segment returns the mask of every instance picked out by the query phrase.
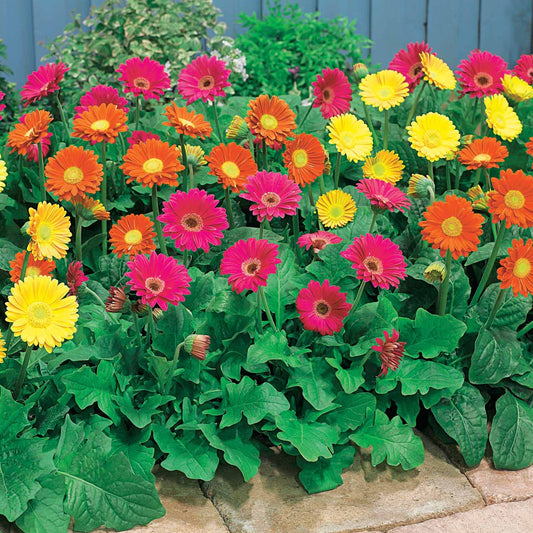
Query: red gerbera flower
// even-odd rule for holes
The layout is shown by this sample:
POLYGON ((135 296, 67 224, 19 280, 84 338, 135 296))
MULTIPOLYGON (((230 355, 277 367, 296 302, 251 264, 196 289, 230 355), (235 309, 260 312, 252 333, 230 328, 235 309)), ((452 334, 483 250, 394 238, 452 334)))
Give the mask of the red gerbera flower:
POLYGON ((90 106, 98 106, 101 104, 113 104, 124 111, 126 114, 130 110, 127 106, 128 102, 126 99, 120 96, 117 89, 111 86, 101 85, 97 85, 84 94, 80 99, 80 105, 75 107, 75 114, 74 118, 79 118, 83 112, 87 111, 90 106))
POLYGON ((388 69, 396 71, 404 75, 409 85, 410 92, 413 92, 415 87, 422 81, 424 74, 420 57, 421 52, 431 53, 431 48, 423 41, 421 42, 409 43, 407 46, 407 50, 402 49, 397 52, 389 64, 388 69))
POLYGON ((351 86, 349 80, 343 72, 337 68, 333 69, 327 68, 322 71, 322 75, 318 75, 316 81, 312 83, 314 96, 316 97, 313 103, 314 108, 320 107, 322 115, 326 119, 349 111, 352 94, 351 86))
POLYGON ((62 62, 56 63, 49 63, 40 67, 29 75, 26 82, 21 91, 21 97, 24 102, 24 108, 30 104, 60 89, 59 82, 63 79, 65 72, 70 69, 62 62))
POLYGON ((125 93, 131 92, 135 96, 143 96, 145 100, 154 99, 159 100, 161 95, 170 87, 170 79, 163 66, 158 62, 145 57, 142 61, 139 57, 134 57, 121 64, 117 70, 121 75, 119 81, 123 82, 125 93))
POLYGON ((513 70, 513 74, 519 77, 523 80, 530 84, 533 84, 533 54, 523 54, 518 60, 516 65, 513 70))
POLYGON ((67 279, 67 283, 70 289, 69 294, 76 296, 78 292, 78 289, 84 281, 88 281, 88 277, 83 273, 82 264, 80 261, 74 261, 69 264, 66 275, 67 279))
POLYGON ((331 244, 336 244, 342 242, 342 238, 330 232, 320 230, 314 233, 305 234, 300 236, 297 242, 300 247, 305 247, 307 251, 311 246, 314 253, 317 253, 328 245, 331 244))
POLYGON ((394 329, 391 337, 387 331, 383 332, 385 339, 380 338, 376 338, 377 345, 372 346, 372 349, 378 352, 381 359, 381 372, 377 377, 386 376, 389 369, 394 371, 398 369, 404 353, 405 342, 399 342, 399 332, 394 329))
POLYGON ((131 136, 126 139, 130 147, 133 145, 143 142, 145 142, 149 139, 161 140, 158 134, 150 132, 146 132, 141 130, 131 131, 131 136))
POLYGON ((410 209, 411 203, 406 194, 390 183, 379 179, 363 179, 358 183, 356 188, 368 198, 373 206, 377 206, 379 209, 388 210, 392 212, 396 209, 403 213, 405 209, 410 209))
POLYGON ((498 94, 503 91, 502 80, 503 76, 507 71, 507 64, 501 57, 486 51, 473 50, 470 54, 468 58, 461 61, 456 72, 457 77, 461 86, 463 95, 469 94, 471 98, 498 94))

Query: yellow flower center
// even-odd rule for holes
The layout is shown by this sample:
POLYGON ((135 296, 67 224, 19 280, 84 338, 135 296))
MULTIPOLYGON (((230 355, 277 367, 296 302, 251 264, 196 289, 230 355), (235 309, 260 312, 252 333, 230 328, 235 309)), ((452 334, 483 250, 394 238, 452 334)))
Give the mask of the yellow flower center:
POLYGON ((106 120, 105 119, 101 119, 96 121, 91 124, 91 128, 92 130, 101 132, 105 131, 110 127, 110 123, 106 120))
POLYGON ((350 132, 342 132, 340 136, 341 141, 345 146, 349 147, 353 147, 355 143, 355 136, 350 132))
POLYGON ((32 327, 37 328, 45 328, 49 326, 52 320, 53 316, 53 311, 51 307, 48 303, 44 302, 34 302, 28 306, 26 313, 27 315, 28 322, 32 327))
POLYGON ((296 168, 301 168, 307 165, 308 159, 307 153, 305 150, 301 149, 296 149, 298 150, 295 150, 292 156, 293 163, 296 168))
POLYGON ((505 116, 501 113, 495 113, 492 121, 496 126, 500 128, 504 128, 506 124, 505 116))
POLYGON ((273 115, 267 114, 263 114, 260 120, 261 124, 265 130, 274 130, 278 125, 278 121, 273 115))
POLYGON ((459 219, 453 216, 443 221, 441 225, 441 228, 444 234, 450 237, 456 237, 461 235, 463 227, 459 219))
POLYGON ((504 198, 504 202, 506 206, 512 209, 520 209, 524 206, 525 202, 525 197, 520 191, 516 190, 511 190, 506 193, 504 198))
POLYGON ((186 126, 194 126, 194 123, 186 119, 180 117, 178 120, 180 121, 180 123, 186 126))
POLYGON ((143 163, 143 170, 148 173, 154 173, 161 172, 164 166, 162 160, 161 160, 157 158, 151 158, 149 159, 143 163))
POLYGON ((83 180, 84 175, 81 169, 77 167, 73 166, 66 169, 63 177, 64 181, 70 184, 76 184, 83 180))
POLYGON ((25 137, 29 137, 33 135, 34 133, 34 128, 30 128, 24 135, 25 137))
POLYGON ((231 161, 225 161, 221 166, 221 170, 231 179, 235 179, 239 177, 240 175, 240 170, 238 166, 238 165, 231 161))
POLYGON ((47 241, 51 239, 52 233, 52 226, 46 223, 41 223, 37 231, 37 235, 40 241, 47 241))
POLYGON ((377 178, 381 178, 385 175, 386 169, 385 165, 381 162, 377 162, 372 166, 373 173, 377 178))
POLYGON ((436 130, 428 130, 424 135, 424 143, 426 147, 431 148, 435 148, 441 145, 442 141, 442 137, 440 133, 436 130))
POLYGON ((340 206, 332 206, 330 209, 330 210, 329 214, 331 218, 338 218, 342 217, 344 213, 342 207, 340 206))
POLYGON ((390 99, 393 95, 393 93, 392 89, 388 86, 383 86, 379 91, 378 95, 382 100, 386 100, 390 99))
POLYGON ((532 270, 532 266, 529 260, 525 258, 519 258, 516 262, 513 269, 513 275, 518 278, 522 279, 528 276, 532 270))
POLYGON ((139 244, 142 240, 142 234, 140 231, 136 229, 132 229, 127 232, 124 236, 124 241, 129 245, 134 245, 139 244))
POLYGON ((487 162, 491 161, 491 157, 489 154, 481 153, 479 154, 478 154, 472 159, 476 162, 487 162))
POLYGON ((35 266, 28 266, 26 270, 25 277, 36 277, 40 275, 41 275, 41 271, 39 267, 35 266))

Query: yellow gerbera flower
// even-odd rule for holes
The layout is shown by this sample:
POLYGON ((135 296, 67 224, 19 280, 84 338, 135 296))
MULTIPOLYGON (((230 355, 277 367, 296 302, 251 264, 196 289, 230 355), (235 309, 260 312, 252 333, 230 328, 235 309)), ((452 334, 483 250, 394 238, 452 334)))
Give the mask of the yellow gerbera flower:
POLYGON ((441 89, 447 89, 451 90, 455 89, 456 83, 456 79, 452 71, 444 61, 432 54, 425 52, 420 52, 420 58, 425 80, 441 89))
POLYGON ((402 172, 404 168, 404 164, 395 152, 387 150, 382 150, 376 153, 375 157, 369 157, 366 159, 362 169, 364 176, 369 178, 378 179, 394 184, 402 178, 402 172))
POLYGON ((525 81, 517 76, 505 74, 502 80, 502 82, 505 94, 513 100, 517 102, 525 101, 533 98, 533 88, 525 81))
POLYGON ((347 193, 341 190, 333 190, 320 196, 316 204, 317 211, 319 219, 325 227, 332 228, 344 226, 353 220, 357 208, 353 198, 347 193))
POLYGON ((70 220, 64 208, 56 204, 52 204, 45 202, 39 202, 37 209, 29 208, 29 224, 27 233, 32 237, 27 249, 38 259, 60 259, 66 256, 71 235, 70 228, 70 220))
POLYGON ((4 191, 6 179, 8 175, 6 164, 0 157, 0 192, 4 191))
POLYGON ((6 356, 6 352, 5 341, 0 331, 0 364, 3 363, 4 360, 6 356))
POLYGON ((500 94, 484 97, 485 109, 487 117, 486 123, 498 135, 505 140, 511 141, 521 133, 522 129, 522 125, 518 117, 514 111, 509 105, 505 97, 500 94))
POLYGON ((60 346, 64 340, 71 339, 76 331, 76 323, 78 316, 78 304, 75 296, 67 296, 69 287, 48 276, 30 277, 16 283, 12 289, 6 305, 6 321, 12 323, 12 330, 15 336, 20 336, 22 340, 28 344, 43 347, 50 353, 54 347, 60 346))
POLYGON ((403 102, 409 93, 408 85, 403 74, 392 70, 384 70, 374 74, 369 74, 362 80, 359 86, 361 98, 365 104, 378 107, 380 111, 397 106, 403 102))
POLYGON ((330 139, 329 143, 336 145, 337 151, 346 156, 349 161, 355 162, 363 160, 371 153, 373 145, 372 135, 368 127, 363 121, 358 119, 353 114, 342 114, 331 118, 330 123, 327 127, 330 133, 330 139))
POLYGON ((407 128, 409 135, 409 140, 413 149, 417 151, 418 155, 431 161, 435 161, 445 157, 448 152, 456 150, 459 144, 460 135, 453 123, 447 116, 435 112, 431 112, 426 114, 418 116, 407 128))

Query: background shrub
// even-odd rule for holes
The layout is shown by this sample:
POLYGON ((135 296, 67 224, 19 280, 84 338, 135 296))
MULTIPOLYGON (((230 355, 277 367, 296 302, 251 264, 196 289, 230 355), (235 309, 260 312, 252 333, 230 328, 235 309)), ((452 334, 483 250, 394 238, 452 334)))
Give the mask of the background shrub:
POLYGON ((16 105, 17 97, 15 91, 15 84, 7 81, 5 76, 12 73, 11 69, 4 64, 4 60, 6 59, 6 47, 3 43, 2 39, 0 39, 0 92, 4 92, 6 96, 0 101, 0 105, 5 103, 6 107, 0 114, 3 118, 0 121, 0 135, 6 132, 10 129, 14 112, 16 105))

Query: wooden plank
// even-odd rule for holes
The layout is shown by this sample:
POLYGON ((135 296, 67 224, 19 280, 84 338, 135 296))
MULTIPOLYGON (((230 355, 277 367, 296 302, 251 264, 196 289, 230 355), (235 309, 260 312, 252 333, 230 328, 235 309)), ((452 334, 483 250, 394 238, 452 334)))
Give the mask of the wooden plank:
POLYGON ((327 0, 318 0, 318 10, 323 18, 334 18, 340 16, 346 17, 350 20, 356 20, 356 30, 358 34, 363 35, 369 38, 370 34, 370 18, 371 0, 359 0, 355 2, 352 0, 339 0, 335 1, 327 0))
POLYGON ((219 19, 227 24, 228 28, 226 34, 232 37, 245 31, 245 30, 237 21, 240 13, 244 12, 249 15, 255 12, 259 18, 261 15, 261 0, 214 0, 213 4, 223 12, 219 19))

